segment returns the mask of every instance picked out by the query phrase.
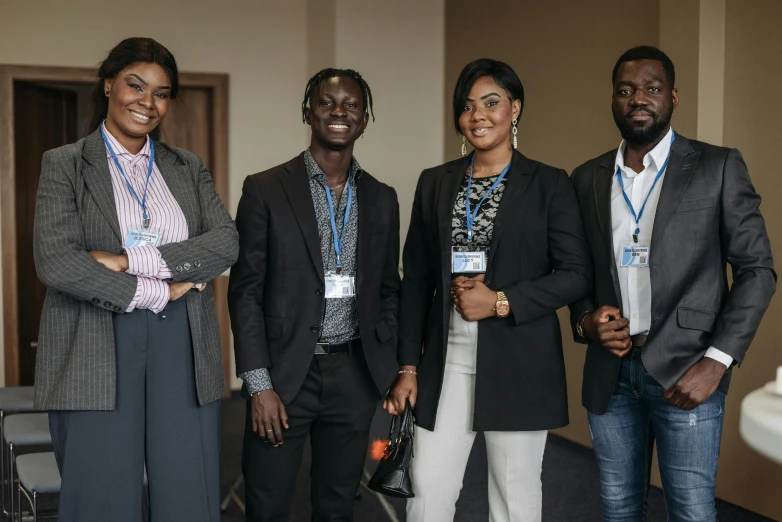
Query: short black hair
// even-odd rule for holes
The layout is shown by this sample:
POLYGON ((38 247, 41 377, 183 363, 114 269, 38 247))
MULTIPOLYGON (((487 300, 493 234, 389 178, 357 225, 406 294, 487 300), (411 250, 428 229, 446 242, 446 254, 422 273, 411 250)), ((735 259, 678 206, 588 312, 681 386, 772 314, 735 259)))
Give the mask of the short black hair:
POLYGON ((453 97, 453 112, 454 124, 457 134, 461 134, 459 123, 459 118, 463 111, 470 92, 474 84, 479 78, 487 76, 491 78, 508 93, 512 101, 520 100, 522 111, 524 104, 524 89, 521 81, 515 71, 508 64, 488 58, 481 58, 471 62, 464 67, 460 74, 455 87, 453 97))
POLYGON ((663 51, 656 47, 652 46, 638 46, 628 50, 620 56, 614 67, 612 74, 612 86, 616 84, 616 79, 619 68, 624 62, 643 60, 653 60, 661 62, 664 70, 668 87, 672 90, 675 86, 675 71, 673 63, 667 55, 663 51))
POLYGON ((301 108, 302 110, 302 120, 306 123, 306 111, 311 105, 312 98, 320 86, 325 80, 336 77, 343 78, 351 78, 358 84, 362 91, 362 95, 363 103, 366 115, 371 115, 374 122, 373 102, 371 90, 367 83, 357 71, 350 69, 327 68, 320 71, 310 78, 306 86, 304 97, 301 108))

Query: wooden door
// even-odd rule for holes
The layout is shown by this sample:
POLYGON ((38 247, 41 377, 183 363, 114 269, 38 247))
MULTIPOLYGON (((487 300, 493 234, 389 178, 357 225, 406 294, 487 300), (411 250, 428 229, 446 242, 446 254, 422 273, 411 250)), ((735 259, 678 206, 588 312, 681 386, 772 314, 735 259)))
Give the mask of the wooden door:
POLYGON ((25 82, 14 82, 14 122, 16 233, 16 253, 18 272, 17 298, 18 302, 19 385, 33 385, 40 317, 46 289, 39 281, 35 271, 33 255, 33 228, 36 196, 43 152, 76 141, 77 133, 77 98, 75 93, 25 82))

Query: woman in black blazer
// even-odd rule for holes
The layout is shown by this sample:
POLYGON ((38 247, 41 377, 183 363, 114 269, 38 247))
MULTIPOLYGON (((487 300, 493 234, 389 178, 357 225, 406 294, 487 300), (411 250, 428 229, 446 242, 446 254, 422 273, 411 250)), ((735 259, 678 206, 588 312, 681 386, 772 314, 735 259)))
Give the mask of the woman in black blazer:
POLYGON ((416 497, 407 501, 408 522, 452 522, 470 450, 477 430, 485 433, 489 466, 489 503, 492 522, 527 522, 541 519, 540 472, 547 431, 568 424, 566 382, 557 309, 586 295, 591 287, 590 259, 573 187, 566 172, 529 159, 517 151, 517 124, 523 108, 524 89, 516 73, 505 63, 483 58, 465 66, 455 88, 453 103, 455 129, 463 136, 462 158, 424 171, 419 178, 403 257, 404 267, 400 308, 399 379, 384 404, 389 413, 400 414, 407 400, 414 406, 417 426, 412 469, 416 497), (466 142, 475 149, 468 157, 466 142))

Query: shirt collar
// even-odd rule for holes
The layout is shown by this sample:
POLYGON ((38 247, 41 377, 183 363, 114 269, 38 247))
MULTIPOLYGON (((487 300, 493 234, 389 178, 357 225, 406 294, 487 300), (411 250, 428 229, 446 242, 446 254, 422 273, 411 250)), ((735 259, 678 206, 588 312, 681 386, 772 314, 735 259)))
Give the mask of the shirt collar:
MULTIPOLYGON (((308 148, 304 154, 305 164, 309 178, 321 177, 326 178, 325 174, 315 160, 308 148)), ((351 170, 352 176, 352 180, 358 179, 361 175, 363 171, 355 157, 352 157, 351 170)))
MULTIPOLYGON (((648 168, 653 163, 656 168, 660 169, 669 155, 672 143, 671 138, 674 132, 671 126, 666 134, 650 152, 645 155, 643 160, 644 168, 648 168)), ((615 173, 617 169, 621 169, 627 177, 634 177, 638 175, 633 169, 625 166, 624 157, 624 153, 626 146, 626 141, 622 140, 617 152, 614 168, 615 173)))
MULTIPOLYGON (((116 155, 132 162, 145 158, 150 158, 150 148, 151 144, 148 134, 144 145, 139 153, 135 155, 129 152, 109 131, 106 127, 105 121, 101 124, 106 137, 110 143, 116 155)), ((111 154, 107 145, 106 149, 107 157, 111 159, 111 154)))

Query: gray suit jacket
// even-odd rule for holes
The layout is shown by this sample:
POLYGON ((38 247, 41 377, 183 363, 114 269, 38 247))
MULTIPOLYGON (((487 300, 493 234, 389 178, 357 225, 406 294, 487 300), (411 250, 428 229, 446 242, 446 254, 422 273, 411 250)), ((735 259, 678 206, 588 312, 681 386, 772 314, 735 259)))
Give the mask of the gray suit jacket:
MULTIPOLYGON (((759 208, 761 199, 754 189, 740 151, 689 140, 677 134, 672 147, 654 222, 651 243, 650 271, 652 294, 652 321, 642 357, 645 368, 666 389, 671 389, 689 368, 701 359, 710 346, 715 346, 741 364, 775 290, 776 280, 769 238, 759 208), (726 264, 732 267, 733 285, 728 287, 726 264)), ((574 323, 583 311, 591 311, 604 304, 621 308, 621 295, 612 243, 611 198, 616 149, 575 168, 572 176, 593 257, 595 272, 592 296, 571 305, 571 319, 574 323)), ((615 386, 621 360, 595 342, 589 342, 583 378, 583 404, 591 413, 605 413, 615 386)), ((727 392, 731 376, 730 369, 720 384, 720 390, 727 392)), ((588 342, 577 336, 576 341, 588 342)))
MULTIPOLYGON (((122 252, 122 240, 104 142, 98 130, 78 142, 48 151, 43 156, 35 219, 34 254, 38 277, 48 289, 42 312, 35 376, 35 408, 47 410, 114 410, 116 390, 116 365, 112 316, 127 309, 135 294, 137 283, 136 276, 110 271, 91 257, 87 252, 97 250, 118 254, 122 252)), ((183 212, 189 228, 189 240, 160 247, 161 255, 174 274, 174 281, 203 282, 214 279, 234 263, 238 254, 238 237, 234 223, 215 191, 210 174, 197 156, 187 151, 155 142, 156 165, 183 212)), ((204 292, 187 292, 186 297, 195 361, 195 374, 199 404, 205 404, 220 398, 224 390, 220 336, 213 293, 210 284, 204 292)))

